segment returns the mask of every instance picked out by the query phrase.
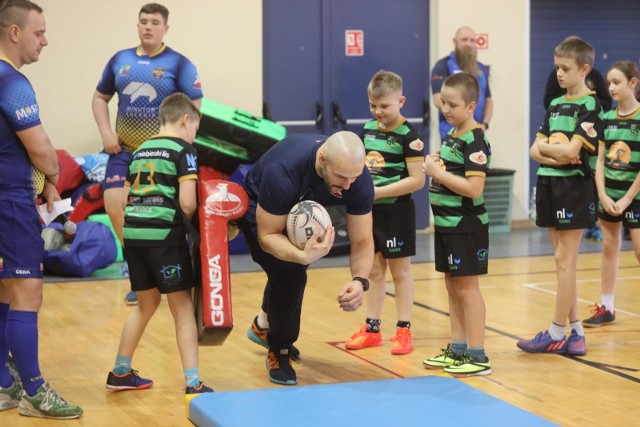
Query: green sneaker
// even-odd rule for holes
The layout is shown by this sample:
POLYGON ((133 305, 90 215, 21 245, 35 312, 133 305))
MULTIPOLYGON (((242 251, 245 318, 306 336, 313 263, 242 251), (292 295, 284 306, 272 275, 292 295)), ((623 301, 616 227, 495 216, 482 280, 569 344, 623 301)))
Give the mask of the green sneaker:
POLYGON ((20 402, 18 407, 18 411, 20 415, 55 419, 69 419, 78 418, 83 414, 83 410, 79 406, 73 405, 62 398, 46 381, 38 390, 36 396, 30 397, 23 391, 20 402))
POLYGON ((20 384, 21 385, 22 384, 20 376, 15 365, 15 363, 12 356, 9 357, 8 367, 11 375, 14 381, 15 382, 20 384))
POLYGON ((468 354, 464 354, 450 366, 444 368, 444 372, 445 372, 455 377, 466 377, 480 375, 487 375, 491 374, 491 366, 488 358, 483 362, 474 361, 468 354))
POLYGON ((7 388, 0 387, 0 411, 17 407, 19 405, 22 388, 20 383, 14 382, 11 387, 7 388))
POLYGON ((423 366, 428 369, 441 369, 453 365, 457 359, 457 355, 451 351, 451 345, 447 343, 447 347, 444 349, 440 349, 444 352, 437 356, 423 360, 423 366))

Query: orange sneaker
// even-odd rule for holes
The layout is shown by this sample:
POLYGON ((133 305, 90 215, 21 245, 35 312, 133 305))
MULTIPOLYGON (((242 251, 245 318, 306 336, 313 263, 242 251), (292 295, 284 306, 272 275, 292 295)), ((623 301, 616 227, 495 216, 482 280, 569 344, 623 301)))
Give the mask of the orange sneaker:
POLYGON ((413 349, 411 331, 409 328, 397 327, 396 330, 396 335, 389 340, 394 342, 393 346, 391 350, 391 354, 396 355, 402 355, 410 353, 413 349))
POLYGON ((362 349, 368 347, 378 346, 382 345, 382 337, 381 332, 367 332, 367 325, 363 324, 360 328, 359 332, 351 336, 349 340, 346 342, 345 347, 346 349, 353 350, 362 349))

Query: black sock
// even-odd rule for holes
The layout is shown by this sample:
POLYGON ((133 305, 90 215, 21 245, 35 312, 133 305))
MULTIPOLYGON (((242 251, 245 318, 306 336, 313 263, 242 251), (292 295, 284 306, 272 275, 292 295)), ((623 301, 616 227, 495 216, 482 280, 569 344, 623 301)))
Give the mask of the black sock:
POLYGON ((367 332, 372 332, 376 333, 380 332, 380 328, 381 320, 379 319, 375 319, 367 318, 366 320, 367 328, 367 332))
POLYGON ((411 327, 411 323, 407 321, 398 321, 395 327, 406 328, 410 329, 411 327))

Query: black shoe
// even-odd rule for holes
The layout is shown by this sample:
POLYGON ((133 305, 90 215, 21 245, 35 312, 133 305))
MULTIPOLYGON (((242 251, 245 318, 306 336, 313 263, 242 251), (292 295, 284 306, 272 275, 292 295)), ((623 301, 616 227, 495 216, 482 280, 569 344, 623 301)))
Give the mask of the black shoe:
MULTIPOLYGON (((258 324, 258 317, 256 316, 250 327, 247 332, 247 335, 250 340, 268 349, 267 336, 268 328, 260 328, 258 324)), ((290 353, 291 359, 298 362, 301 360, 300 351, 292 344, 290 348, 290 353)))
POLYGON ((266 365, 269 372, 269 378, 271 382, 283 385, 293 385, 297 384, 297 378, 296 373, 291 364, 291 357, 289 349, 271 350, 270 348, 266 361, 266 365))

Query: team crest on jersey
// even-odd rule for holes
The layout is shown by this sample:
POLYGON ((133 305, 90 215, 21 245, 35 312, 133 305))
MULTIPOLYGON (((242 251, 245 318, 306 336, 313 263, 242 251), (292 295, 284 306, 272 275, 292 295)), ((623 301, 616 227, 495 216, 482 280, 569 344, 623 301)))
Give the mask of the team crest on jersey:
POLYGON ((389 146, 397 144, 397 138, 394 136, 389 136, 387 139, 387 145, 389 145, 389 146))
POLYGON ((479 152, 471 153, 469 156, 469 160, 479 165, 485 165, 487 162, 487 156, 481 151, 477 151, 479 152))
POLYGON ((130 65, 126 65, 122 67, 121 67, 118 72, 120 75, 125 74, 123 75, 128 75, 131 67, 130 65))
POLYGON ((638 129, 636 124, 632 124, 630 127, 630 132, 632 135, 636 135, 638 133, 638 129))
POLYGON ((156 80, 160 80, 163 76, 164 78, 165 71, 164 69, 158 68, 154 68, 152 72, 156 80))
POLYGON ((409 145, 410 148, 415 151, 422 151, 424 147, 424 146, 423 142, 419 139, 417 139, 412 142, 409 145))
POLYGON ((590 138, 594 138, 597 137, 597 133, 595 129, 594 128, 594 123, 588 122, 584 122, 580 124, 582 128, 590 138))

